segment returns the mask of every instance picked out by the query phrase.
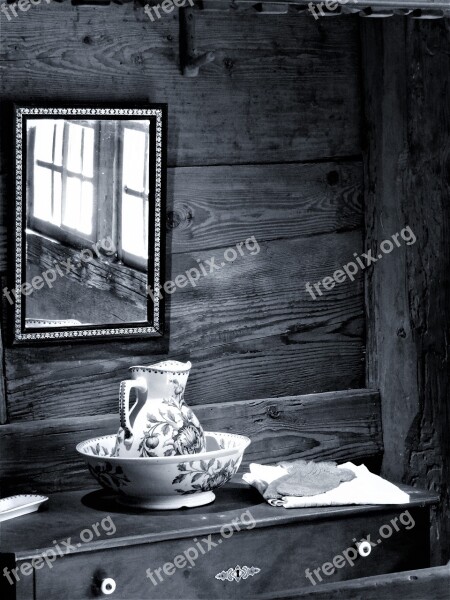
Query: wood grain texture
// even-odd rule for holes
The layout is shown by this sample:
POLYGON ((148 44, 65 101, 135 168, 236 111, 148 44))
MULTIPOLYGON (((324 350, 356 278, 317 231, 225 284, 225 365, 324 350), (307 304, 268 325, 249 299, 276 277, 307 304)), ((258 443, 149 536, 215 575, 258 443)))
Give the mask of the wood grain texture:
MULTIPOLYGON (((119 323, 124 325, 131 322, 147 321, 147 299, 146 294, 147 274, 125 265, 110 257, 99 257, 95 255, 90 260, 82 261, 79 252, 73 248, 49 239, 41 235, 28 233, 27 238, 25 281, 31 282, 35 276, 40 276, 49 269, 55 269, 55 265, 59 265, 59 270, 51 288, 45 285, 39 290, 33 290, 31 295, 24 297, 26 318, 37 319, 41 318, 52 319, 73 318, 82 323, 99 324, 119 323), (68 273, 66 265, 71 265, 76 267, 68 273)), ((93 246, 86 243, 86 249, 90 250, 93 246)))
MULTIPOLYGON (((5 539, 0 556, 0 571, 6 562, 11 569, 11 557, 19 562, 55 548, 55 539, 72 542, 53 563, 51 569, 36 570, 34 598, 56 600, 66 597, 70 585, 70 600, 99 596, 91 586, 107 576, 113 577, 117 584, 116 597, 125 600, 141 600, 147 597, 157 566, 173 561, 175 556, 194 546, 200 548, 209 539, 206 555, 199 554, 195 573, 181 564, 169 579, 163 577, 157 590, 150 588, 161 599, 190 598, 236 598, 235 582, 220 582, 213 575, 237 564, 258 566, 260 571, 255 578, 242 579, 239 583, 239 598, 275 598, 293 585, 303 588, 312 588, 305 571, 315 564, 319 565, 353 543, 349 540, 369 536, 375 539, 381 526, 398 519, 407 506, 333 506, 286 510, 268 505, 255 490, 236 478, 217 491, 216 499, 212 504, 183 511, 131 511, 117 504, 113 493, 104 490, 65 492, 51 495, 47 510, 19 520, 2 524, 5 539), (310 541, 299 552, 298 539, 310 541), (271 552, 261 552, 261 548, 270 548, 271 552), (88 539, 90 529, 96 534, 88 539)), ((436 501, 432 495, 405 488, 413 497, 407 507, 415 528, 401 528, 366 559, 357 558, 353 564, 344 563, 333 573, 328 572, 329 580, 334 581, 410 568, 426 567, 428 563, 427 542, 429 505, 436 501)))
MULTIPOLYGON (((370 6, 374 8, 381 8, 388 7, 400 9, 407 8, 413 9, 424 8, 430 9, 435 8, 448 9, 448 3, 444 0, 362 0, 358 1, 358 7, 370 6)), ((261 2, 256 4, 273 4, 274 6, 286 4, 286 0, 261 0, 261 2)), ((254 4, 256 0, 237 0, 237 4, 254 4)), ((303 0, 293 0, 288 3, 291 4, 299 4, 303 6, 303 0)), ((208 0, 212 5, 223 2, 223 0, 208 0)), ((320 3, 320 0, 312 0, 312 4, 316 5, 320 3)), ((347 4, 343 2, 342 4, 347 4)))
POLYGON ((287 593, 267 596, 259 596, 260 600, 295 600, 299 599, 306 600, 391 600, 403 598, 410 600, 448 600, 450 585, 450 564, 442 566, 368 577, 337 584, 324 584, 309 590, 293 590, 287 593))
POLYGON ((259 242, 264 241, 360 229, 363 224, 362 189, 362 170, 360 161, 345 162, 332 161, 315 164, 290 164, 240 165, 203 168, 176 168, 168 170, 168 201, 167 232, 172 253, 180 253, 212 247, 231 246, 253 234, 259 242))
MULTIPOLYGON (((360 387, 363 376, 363 303, 362 274, 353 282, 347 280, 314 301, 304 287, 307 281, 316 282, 352 260, 353 251, 361 251, 361 232, 357 230, 344 233, 262 243, 257 254, 250 250, 197 282, 195 287, 188 285, 167 298, 169 331, 167 339, 141 343, 105 343, 76 345, 52 346, 6 348, 6 371, 10 418, 14 420, 98 414, 116 410, 119 380, 127 377, 126 368, 134 364, 150 364, 162 359, 169 353, 173 358, 190 359, 194 365, 187 389, 187 402, 198 404, 360 387)), ((169 280, 213 258, 218 265, 223 264, 225 248, 208 251, 173 255, 169 280)))
MULTIPOLYGON (((284 459, 305 458, 335 459, 342 462, 348 459, 355 460, 380 455, 383 450, 379 396, 377 392, 366 390, 351 390, 347 391, 289 397, 203 405, 193 407, 204 428, 209 431, 219 430, 247 435, 253 441, 245 454, 243 466, 255 461, 265 463, 284 459)), ((46 492, 92 486, 93 482, 81 458, 75 451, 76 444, 86 439, 114 433, 119 425, 117 414, 93 417, 76 417, 7 425, 0 428, 0 454, 2 458, 0 469, 1 495, 21 490, 46 492)))
MULTIPOLYGON (((259 492, 236 475, 233 479, 217 492, 217 498, 212 504, 181 511, 156 511, 138 510, 133 513, 129 508, 121 507, 115 500, 114 492, 99 488, 88 490, 65 491, 52 494, 47 511, 43 510, 27 519, 9 520, 1 525, 6 535, 1 549, 2 559, 5 553, 12 553, 18 561, 27 559, 36 554, 37 550, 44 551, 54 546, 53 539, 62 540, 69 536, 75 540, 84 528, 91 525, 95 513, 97 521, 110 515, 116 524, 116 531, 114 536, 98 535, 71 549, 74 556, 101 550, 137 546, 209 533, 218 533, 225 521, 229 525, 236 517, 239 523, 251 525, 249 510, 258 528, 267 528, 292 524, 317 524, 321 521, 330 523, 343 522, 350 517, 380 518, 394 512, 403 512, 404 505, 391 506, 381 505, 355 505, 314 507, 298 509, 287 509, 272 506, 262 500, 259 492)), ((415 514, 420 514, 421 524, 427 519, 427 509, 436 502, 436 497, 428 492, 419 491, 408 486, 400 486, 411 497, 407 507, 413 509, 415 514)), ((108 520, 99 530, 99 534, 114 529, 108 520)))
MULTIPOLYGON (((8 264, 7 260, 8 250, 7 246, 8 244, 8 239, 7 226, 4 224, 0 224, 0 272, 5 273, 8 268, 8 264)), ((1 213, 0 216, 1 218, 1 213)))
MULTIPOLYGON (((10 224, 9 217, 14 206, 14 199, 15 195, 14 188, 14 180, 11 171, 11 166, 6 156, 7 152, 11 153, 12 145, 11 140, 8 135, 5 135, 5 130, 9 130, 5 127, 4 122, 8 117, 9 113, 4 111, 0 101, 0 122, 2 125, 2 141, 0 144, 0 273, 6 273, 9 267, 8 260, 8 229, 7 225, 10 224)), ((0 53, 1 51, 1 37, 0 39, 0 53)))
POLYGON ((215 51, 216 61, 202 68, 202 76, 193 80, 181 76, 178 63, 178 24, 176 12, 152 23, 138 5, 75 8, 68 3, 34 6, 23 19, 13 19, 3 27, 0 67, 0 96, 6 100, 31 102, 36 100, 107 102, 167 102, 169 106, 169 165, 225 164, 256 162, 279 162, 352 155, 359 152, 358 42, 357 21, 351 18, 340 23, 315 23, 313 19, 274 17, 266 21, 254 13, 245 16, 200 14, 196 26, 199 50, 215 51))
POLYGON ((384 24, 365 24, 363 42, 367 67, 365 79, 369 133, 367 184, 368 244, 374 247, 390 233, 409 224, 418 241, 376 266, 368 282, 368 385, 380 388, 383 405, 383 426, 385 438, 384 473, 388 478, 416 484, 437 491, 442 499, 432 527, 433 561, 438 565, 450 557, 449 499, 450 461, 449 415, 450 371, 447 336, 450 325, 450 252, 448 243, 450 215, 450 182, 448 177, 450 161, 450 112, 447 100, 450 65, 449 22, 413 23, 393 20, 384 24), (381 88, 387 92, 380 97, 381 88), (412 100, 405 104, 405 96, 412 100))
MULTIPOLYGON (((361 175, 359 163, 327 162, 317 165, 296 165, 296 161, 359 153, 358 41, 357 22, 351 19, 342 25, 276 17, 269 22, 252 15, 242 17, 201 14, 196 27, 201 46, 215 51, 218 59, 194 82, 180 76, 178 64, 178 24, 173 15, 152 24, 138 6, 76 7, 66 3, 35 6, 20 23, 12 20, 3 31, 0 61, 1 99, 29 102, 50 98, 54 101, 167 101, 169 105, 169 165, 264 163, 243 165, 233 174, 227 167, 169 169, 173 187, 169 191, 171 237, 166 251, 175 253, 167 272, 168 279, 210 257, 209 247, 219 254, 230 245, 254 235, 267 242, 258 256, 244 258, 193 288, 178 290, 168 303, 169 331, 165 340, 117 342, 58 347, 8 348, 6 362, 10 417, 13 421, 106 413, 116 410, 118 381, 126 376, 130 364, 154 362, 169 355, 193 360, 197 368, 190 380, 190 400, 199 403, 283 395, 361 386, 363 374, 362 319, 363 312, 361 281, 344 287, 315 304, 304 295, 304 276, 315 281, 335 265, 328 252, 345 263, 362 248, 361 175), (329 234, 321 239, 300 241, 298 235, 329 234), (287 161, 293 164, 265 166, 269 161, 287 161), (334 243, 331 233, 340 232, 334 243)), ((11 209, 2 201, 3 213, 11 209)))
MULTIPOLYGON (((77 554, 57 560, 51 569, 44 568, 36 572, 36 600, 58 600, 65 597, 70 579, 70 600, 86 600, 86 587, 95 579, 95 574, 102 571, 114 576, 117 586, 115 593, 117 600, 140 600, 155 597, 159 600, 229 600, 257 598, 270 592, 274 596, 292 586, 311 586, 304 572, 313 565, 322 564, 346 548, 353 535, 358 538, 367 533, 373 538, 381 526, 393 519, 398 518, 399 510, 391 507, 375 514, 368 513, 337 519, 324 518, 316 521, 301 521, 301 509, 285 525, 266 509, 267 520, 262 523, 254 517, 254 524, 247 525, 254 510, 253 505, 248 511, 239 532, 228 535, 229 526, 223 527, 229 540, 216 534, 210 537, 215 546, 195 563, 195 568, 173 569, 172 575, 159 580, 155 573, 156 567, 173 561, 174 557, 195 546, 195 541, 202 540, 206 551, 206 531, 210 531, 217 522, 217 515, 197 513, 197 524, 192 535, 188 534, 186 519, 177 522, 173 519, 171 538, 161 543, 150 543, 77 554), (258 566, 260 573, 237 582, 221 581, 213 576, 237 565, 258 566), (300 553, 298 548, 299 540, 309 540, 300 553), (146 573, 153 575, 154 585, 146 573)), ((349 578, 393 572, 409 566, 417 569, 428 566, 425 547, 427 535, 426 523, 427 509, 410 509, 418 529, 408 530, 403 528, 383 544, 383 548, 374 549, 372 556, 335 570, 327 579, 341 582, 349 578)), ((238 510, 222 512, 222 524, 230 523, 230 519, 241 517, 238 510)), ((142 519, 142 541, 148 528, 142 519)), ((124 531, 123 520, 117 519, 119 527, 124 531)))
POLYGON ((7 411, 7 400, 5 384, 5 358, 4 353, 3 330, 2 332, 3 325, 3 321, 2 316, 0 310, 0 425, 6 423, 8 418, 7 411))

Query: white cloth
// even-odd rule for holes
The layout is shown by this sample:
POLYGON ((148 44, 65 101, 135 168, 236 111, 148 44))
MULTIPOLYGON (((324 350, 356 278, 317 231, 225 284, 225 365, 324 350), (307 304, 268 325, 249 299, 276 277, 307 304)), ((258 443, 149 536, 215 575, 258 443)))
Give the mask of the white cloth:
MULTIPOLYGON (((357 466, 350 462, 338 466, 338 468, 349 469, 354 472, 356 476, 353 480, 341 483, 337 488, 321 494, 306 497, 286 496, 281 499, 269 499, 269 503, 274 506, 282 506, 286 508, 296 508, 361 504, 380 505, 405 504, 409 502, 409 495, 393 484, 372 473, 363 465, 357 466)), ((255 487, 262 495, 270 482, 288 473, 282 466, 271 466, 252 463, 249 466, 250 472, 243 475, 243 480, 255 487)))

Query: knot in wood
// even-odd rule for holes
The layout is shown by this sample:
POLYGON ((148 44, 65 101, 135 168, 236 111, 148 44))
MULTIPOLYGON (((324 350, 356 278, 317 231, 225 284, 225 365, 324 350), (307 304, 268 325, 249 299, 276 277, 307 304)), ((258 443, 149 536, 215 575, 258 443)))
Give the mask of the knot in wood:
POLYGON ((179 226, 181 220, 181 216, 178 212, 172 211, 168 211, 166 221, 168 230, 169 229, 174 229, 179 226))
POLYGON ((182 226, 187 227, 191 221, 193 217, 191 212, 188 207, 182 207, 174 211, 170 211, 168 212, 166 221, 168 230, 172 230, 178 227, 182 226))
POLYGON ((336 185, 339 181, 339 175, 337 171, 335 170, 331 170, 327 175, 327 181, 330 186, 332 186, 336 185))
POLYGON ((276 419, 280 417, 280 413, 276 407, 277 406, 271 405, 269 406, 268 406, 266 410, 267 414, 270 418, 272 418, 276 419))
POLYGON ((230 73, 234 66, 234 63, 232 59, 227 57, 228 58, 224 58, 223 62, 225 69, 230 73))

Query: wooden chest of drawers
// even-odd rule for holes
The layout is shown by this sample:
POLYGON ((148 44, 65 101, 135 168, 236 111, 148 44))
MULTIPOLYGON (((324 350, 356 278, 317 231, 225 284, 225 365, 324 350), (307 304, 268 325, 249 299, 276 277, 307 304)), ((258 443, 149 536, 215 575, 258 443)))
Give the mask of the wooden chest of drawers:
POLYGON ((233 482, 217 492, 217 500, 210 506, 172 512, 136 512, 120 507, 105 491, 57 493, 51 497, 47 511, 33 514, 1 524, 1 598, 21 600, 75 600, 110 596, 121 600, 162 599, 211 599, 271 597, 290 589, 312 588, 327 583, 429 566, 429 505, 436 501, 435 496, 410 489, 411 501, 408 506, 382 507, 358 506, 287 510, 268 506, 253 489, 239 482, 233 482))

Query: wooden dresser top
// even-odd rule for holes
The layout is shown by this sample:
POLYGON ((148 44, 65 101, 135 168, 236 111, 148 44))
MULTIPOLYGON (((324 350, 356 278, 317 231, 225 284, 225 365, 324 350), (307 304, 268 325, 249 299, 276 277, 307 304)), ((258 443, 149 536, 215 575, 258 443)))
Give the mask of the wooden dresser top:
POLYGON ((238 478, 216 491, 216 501, 208 506, 172 511, 146 511, 123 507, 116 503, 114 495, 99 489, 89 491, 83 490, 51 494, 45 510, 0 523, 0 553, 12 553, 18 559, 27 559, 54 547, 55 543, 72 538, 72 543, 80 539, 80 533, 85 529, 92 529, 92 525, 110 517, 116 529, 113 535, 108 536, 100 529, 101 534, 90 542, 80 544, 71 553, 103 549, 217 533, 223 525, 237 519, 247 511, 247 524, 250 517, 254 519, 257 528, 288 524, 294 522, 346 517, 359 514, 430 505, 438 501, 437 495, 405 486, 399 486, 410 495, 410 503, 406 505, 388 506, 356 505, 337 507, 287 509, 269 506, 255 490, 238 478))

